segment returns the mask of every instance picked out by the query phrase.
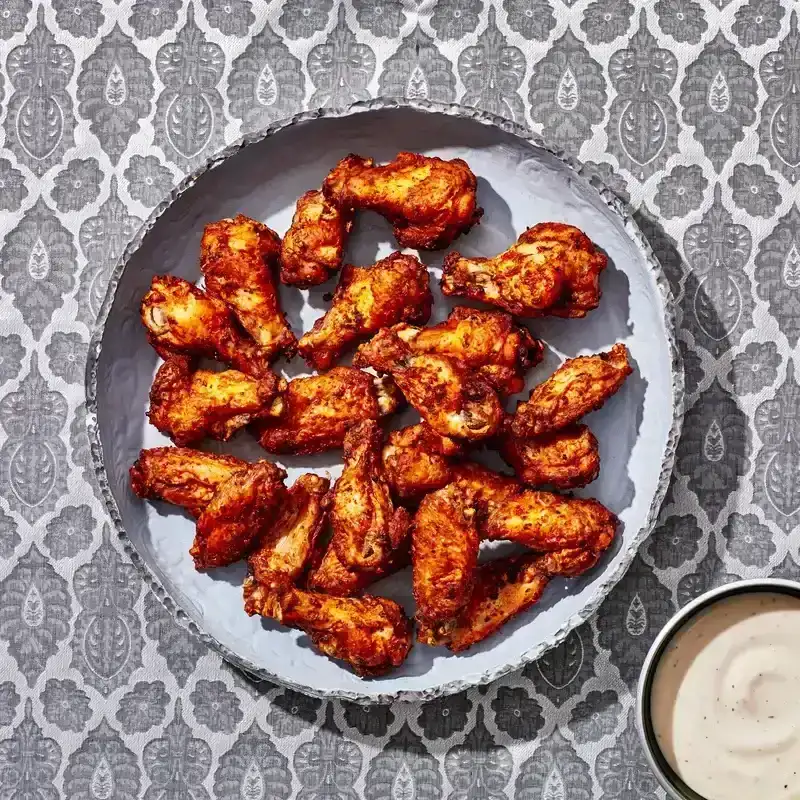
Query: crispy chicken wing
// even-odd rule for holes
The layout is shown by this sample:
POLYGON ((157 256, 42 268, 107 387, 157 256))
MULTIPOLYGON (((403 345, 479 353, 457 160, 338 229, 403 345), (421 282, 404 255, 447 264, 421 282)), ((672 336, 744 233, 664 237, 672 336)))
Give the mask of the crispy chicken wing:
POLYGON ((618 391, 632 370, 628 360, 628 353, 624 344, 618 343, 613 346, 609 352, 591 356, 582 356, 567 360, 545 381, 534 388, 528 401, 520 404, 512 418, 511 429, 514 436, 524 439, 530 438, 561 429, 576 421, 586 414, 601 407, 607 399, 618 391))
POLYGON ((340 597, 310 592, 291 587, 278 589, 270 589, 259 584, 252 578, 247 578, 244 589, 245 609, 249 615, 260 614, 307 633, 315 646, 325 655, 348 662, 355 672, 362 677, 377 676, 403 663, 411 646, 411 626, 401 607, 392 600, 366 595, 359 597, 340 597))
POLYGON ((521 492, 523 488, 514 478, 494 471, 471 460, 457 463, 452 469, 451 480, 463 490, 471 492, 475 508, 478 513, 477 518, 477 523, 480 528, 484 519, 497 507, 507 502, 521 492))
POLYGON ((430 316, 432 301, 427 268, 414 256, 396 252, 368 268, 345 265, 330 308, 301 339, 298 348, 301 355, 311 367, 321 371, 329 368, 351 343, 374 334, 381 328, 403 321, 425 323, 430 316))
POLYGON ((158 447, 141 450, 139 457, 130 469, 131 486, 135 494, 141 498, 162 500, 181 506, 196 517, 200 515, 223 484, 236 474, 248 469, 249 463, 232 456, 207 453, 183 447, 158 447))
POLYGON ((477 440, 492 436, 498 428, 503 412, 497 393, 485 379, 471 372, 461 361, 445 356, 430 354, 414 354, 409 346, 391 329, 384 329, 357 350, 354 363, 359 366, 370 366, 377 370, 391 375, 408 401, 434 430, 442 436, 462 439, 477 440))
POLYGON ((272 359, 281 351, 292 356, 297 342, 280 307, 273 274, 280 252, 281 243, 277 234, 265 225, 240 214, 234 219, 226 219, 206 225, 201 243, 200 267, 204 276, 207 293, 230 306, 242 326, 272 359))
POLYGON ((286 493, 285 498, 275 514, 274 519, 262 536, 258 545, 248 558, 249 569, 256 581, 270 587, 284 586, 294 584, 306 567, 311 558, 317 539, 326 521, 328 505, 327 499, 330 481, 309 472, 300 476, 286 493))
POLYGON ((311 190, 298 199, 294 216, 290 227, 283 239, 280 256, 281 265, 280 278, 282 283, 302 288, 308 288, 325 282, 341 268, 345 243, 352 227, 353 214, 350 209, 337 207, 328 201, 321 190, 311 190))
POLYGON ((177 353, 214 358, 256 378, 269 378, 272 373, 269 367, 270 353, 240 333, 226 305, 182 278, 167 276, 153 276, 150 288, 141 302, 141 318, 148 331, 148 340, 163 359, 177 353))
POLYGON ((472 588, 478 558, 479 538, 474 519, 473 498, 470 492, 453 483, 429 495, 423 499, 413 520, 411 533, 412 549, 413 590, 419 616, 431 622, 441 621, 455 616, 468 601, 472 588))
POLYGON ((293 379, 273 403, 270 417, 257 420, 255 426, 262 447, 273 453, 311 454, 341 447, 347 430, 362 420, 378 419, 397 410, 401 401, 401 396, 392 382, 351 367, 336 367, 323 375, 293 379))
POLYGON ((600 298, 599 275, 607 264, 607 257, 597 249, 588 237, 575 227, 559 223, 541 223, 526 230, 509 249, 492 258, 468 258, 455 251, 448 253, 444 260, 441 284, 444 295, 468 297, 503 308, 515 315, 536 317, 546 315, 581 317, 597 306, 600 298))
POLYGON ((276 510, 283 502, 285 495, 284 480, 287 473, 268 461, 259 461, 248 466, 246 470, 237 472, 221 485, 197 520, 195 538, 189 553, 193 557, 197 570, 228 565, 245 557, 273 521, 276 510))
POLYGON ((177 445, 188 445, 207 436, 225 441, 247 424, 259 413, 268 407, 278 390, 278 377, 273 373, 258 380, 236 370, 217 372, 194 368, 191 357, 176 355, 169 358, 160 366, 150 392, 149 421, 160 431, 171 438, 177 445))
POLYGON ((396 325, 393 329, 402 340, 416 353, 432 353, 452 357, 460 360, 471 370, 475 371, 492 384, 502 396, 515 394, 524 388, 526 370, 540 362, 543 356, 543 345, 541 341, 534 339, 526 328, 515 324, 510 314, 497 311, 489 311, 459 306, 453 309, 446 321, 428 328, 419 328, 405 324, 396 325))
POLYGON ((448 246, 459 234, 467 232, 480 218, 483 212, 476 203, 477 180, 467 164, 461 159, 447 160, 401 151, 391 163, 376 167, 373 160, 350 154, 341 160, 328 176, 323 185, 324 194, 335 204, 344 208, 368 209, 379 213, 393 224, 395 237, 400 246, 418 249, 438 249, 448 246))

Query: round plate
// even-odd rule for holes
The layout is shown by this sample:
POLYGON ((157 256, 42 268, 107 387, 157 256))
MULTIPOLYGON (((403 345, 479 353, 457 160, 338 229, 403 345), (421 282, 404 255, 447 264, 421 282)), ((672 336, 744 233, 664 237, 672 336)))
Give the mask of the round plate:
MULTIPOLYGON (((514 124, 471 108, 377 100, 346 109, 307 112, 233 145, 187 179, 153 212, 113 273, 91 346, 87 375, 89 437, 97 476, 113 521, 135 564, 175 618, 241 669, 311 694, 368 702, 427 699, 491 680, 540 656, 591 615, 625 571, 654 522, 670 476, 682 416, 683 378, 674 332, 673 302, 661 270, 627 209, 600 181, 514 124), (169 444, 146 420, 148 394, 158 361, 139 319, 139 304, 154 274, 172 273, 197 282, 200 238, 205 223, 242 212, 283 233, 290 223, 297 197, 319 184, 341 156, 353 151, 387 162, 401 149, 466 160, 479 179, 478 199, 485 212, 480 224, 453 245, 464 254, 492 256, 508 247, 526 227, 541 221, 563 221, 581 227, 609 256, 600 307, 582 320, 537 319, 529 327, 549 345, 546 361, 531 372, 529 387, 541 381, 566 357, 606 350, 617 340, 627 343, 635 370, 619 393, 586 420, 601 443, 601 476, 578 495, 595 496, 621 517, 617 541, 594 570, 575 581, 553 580, 540 603, 462 655, 417 644, 402 667, 381 678, 361 680, 347 668, 314 652, 304 634, 243 613, 241 591, 245 564, 198 573, 188 554, 195 524, 172 505, 140 501, 130 490, 128 470, 141 448, 169 444)), ((389 225, 375 214, 361 214, 349 243, 347 260, 367 265, 395 248, 389 225)), ((308 329, 328 305, 323 298, 335 282, 310 292, 282 289, 283 303, 296 334, 308 329)), ((282 459, 291 480, 303 471, 316 470, 338 476, 341 452, 282 459)), ((437 292, 442 252, 420 254, 431 270, 436 300, 433 322, 443 319, 453 305, 437 292)), ((376 585, 374 591, 410 604, 410 576, 407 570, 376 585)), ((232 443, 212 447, 252 459, 266 455, 245 432, 232 443)), ((302 370, 297 360, 277 366, 293 376, 302 370)))

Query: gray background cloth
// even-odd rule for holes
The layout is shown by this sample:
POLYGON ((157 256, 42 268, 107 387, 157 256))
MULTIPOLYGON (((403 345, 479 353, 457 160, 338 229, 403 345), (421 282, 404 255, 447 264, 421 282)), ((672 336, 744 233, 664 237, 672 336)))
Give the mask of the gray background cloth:
POLYGON ((800 43, 796 6, 788 0, 656 0, 638 8, 629 0, 272 0, 105 0, 5 0, 0 7, 0 83, 2 139, 0 187, 0 797, 85 798, 330 798, 584 800, 645 800, 660 795, 639 747, 632 717, 632 689, 649 642, 674 610, 713 584, 756 575, 798 576, 800 501, 800 390, 791 356, 800 338, 800 212, 796 204, 800 159, 800 43), (176 626, 142 582, 114 539, 92 480, 85 427, 83 376, 88 337, 113 263, 148 212, 179 178, 226 143, 306 107, 344 104, 382 94, 462 102, 520 121, 598 168, 612 188, 631 201, 678 297, 689 406, 673 479, 657 530, 597 616, 537 663, 490 686, 422 705, 367 708, 306 698, 276 686, 250 683, 176 626))

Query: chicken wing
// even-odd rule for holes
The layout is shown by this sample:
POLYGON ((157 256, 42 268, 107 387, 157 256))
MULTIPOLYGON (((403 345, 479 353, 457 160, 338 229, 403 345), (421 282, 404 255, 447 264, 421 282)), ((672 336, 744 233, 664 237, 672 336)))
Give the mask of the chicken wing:
POLYGON ((231 456, 207 453, 183 447, 158 447, 141 450, 139 457, 130 469, 131 486, 135 494, 141 498, 163 500, 180 506, 196 517, 200 515, 223 484, 236 474, 248 469, 249 463, 231 456))
POLYGON ((284 481, 286 472, 268 461, 259 461, 248 466, 246 470, 237 472, 221 485, 197 520, 195 538, 189 552, 193 558, 197 569, 225 566, 245 557, 272 523, 276 510, 283 502, 285 495, 284 481))
POLYGON ((295 583, 310 561, 317 539, 326 521, 328 505, 327 499, 330 481, 309 472, 300 476, 286 493, 285 498, 275 514, 274 520, 262 536, 259 543, 248 559, 249 569, 256 581, 270 587, 287 586, 295 583))
POLYGON ((624 344, 618 343, 613 346, 609 352, 591 356, 582 356, 567 360, 545 381, 534 388, 528 401, 520 404, 512 418, 511 429, 514 436, 526 439, 561 429, 573 423, 586 414, 601 407, 607 399, 616 393, 633 370, 628 361, 628 353, 624 344))
POLYGON ((253 377, 269 379, 272 373, 269 367, 270 353, 238 332, 233 318, 226 305, 218 299, 211 297, 189 282, 179 277, 166 275, 153 277, 150 288, 141 302, 141 319, 147 329, 149 342, 164 360, 177 353, 215 358, 253 377))
POLYGON ((411 533, 412 551, 413 592, 419 616, 433 623, 454 617, 465 605, 471 593, 478 559, 479 538, 474 519, 473 499, 472 494, 453 483, 429 495, 423 499, 413 520, 411 533))
POLYGON ((293 587, 272 589, 259 584, 251 577, 246 580, 244 590, 246 612, 251 615, 260 614, 307 633, 315 646, 325 655, 347 662, 357 674, 363 677, 377 676, 403 663, 411 646, 411 626, 401 607, 392 600, 366 595, 359 597, 339 597, 305 591, 293 587))
POLYGON ((298 199, 291 225, 282 242, 280 257, 281 266, 280 279, 282 283, 300 288, 308 288, 325 282, 341 268, 345 244, 352 227, 353 215, 351 209, 339 208, 328 201, 321 190, 311 190, 298 199))
POLYGON ((500 451, 504 459, 513 468, 520 482, 533 487, 547 485, 563 490, 586 486, 598 477, 600 466, 599 446, 597 440, 586 425, 572 425, 560 430, 529 439, 519 439, 509 430, 504 431, 500 439, 500 451))
POLYGON ((533 338, 527 329, 515 324, 510 314, 497 311, 489 311, 459 306, 453 309, 446 321, 428 328, 419 328, 404 324, 395 325, 393 330, 416 353, 433 353, 458 359, 493 385, 503 397, 520 392, 524 386, 526 370, 540 362, 544 352, 542 342, 533 338))
POLYGON ((358 348, 354 361, 357 366, 370 366, 379 371, 391 375, 408 401, 434 430, 442 436, 462 439, 477 440, 492 436, 498 428, 503 412, 497 393, 485 379, 471 372, 461 361, 445 356, 430 354, 414 354, 392 329, 383 329, 368 342, 358 348))
POLYGON ((273 276, 280 252, 281 243, 277 234, 265 225, 240 214, 234 219, 226 219, 206 225, 201 242, 200 266, 204 276, 207 293, 229 305, 242 326, 272 359, 282 352, 289 356, 293 354, 297 342, 279 305, 279 299, 273 276))
POLYGON ((293 379, 272 404, 270 416, 256 421, 254 425, 262 447, 271 453, 312 454, 341 447, 347 430, 360 421, 379 418, 392 413, 401 405, 401 395, 391 380, 381 379, 353 367, 336 367, 323 375, 293 379))
POLYGON ((374 334, 381 328, 403 321, 425 323, 430 316, 432 301, 427 268, 414 256, 396 252, 367 268, 348 265, 344 267, 330 308, 300 340, 298 349, 300 354, 311 367, 321 371, 329 368, 351 343, 374 334))
POLYGON ((150 392, 149 421, 161 432, 168 436, 178 445, 188 445, 207 436, 224 441, 250 422, 256 415, 266 409, 277 393, 279 380, 273 372, 261 379, 253 378, 237 370, 217 372, 193 368, 192 358, 176 355, 169 358, 160 366, 150 392))
POLYGON ((477 522, 479 529, 487 516, 497 507, 507 502, 521 492, 524 488, 514 478, 494 471, 471 460, 457 463, 451 470, 451 480, 464 491, 469 491, 473 499, 474 506, 477 512, 477 522))
POLYGON ((401 151, 391 163, 377 167, 372 159, 351 154, 341 160, 328 176, 323 185, 324 194, 336 205, 345 208, 369 209, 382 215, 393 224, 395 238, 402 247, 431 250, 447 247, 460 233, 465 233, 478 222, 483 212, 476 204, 477 178, 462 159, 447 160, 401 151))
POLYGON ((515 315, 534 317, 549 315, 569 317, 583 317, 600 303, 599 275, 607 264, 607 257, 597 249, 588 237, 575 227, 558 223, 542 223, 526 230, 509 249, 492 258, 468 258, 453 250, 444 258, 441 285, 444 295, 467 297, 503 308, 515 315))
POLYGON ((438 435, 426 422, 390 432, 383 449, 382 456, 385 477, 395 496, 403 500, 415 500, 430 492, 445 486, 451 479, 451 459, 463 454, 464 449, 460 443, 455 440, 438 435))
POLYGON ((476 575, 474 589, 467 605, 454 619, 433 625, 427 620, 418 620, 417 634, 418 640, 430 645, 446 645, 452 652, 460 652, 494 633, 513 617, 538 602, 552 576, 575 577, 589 570, 598 561, 599 553, 581 549, 570 549, 552 553, 516 555, 487 562, 479 566, 476 575))

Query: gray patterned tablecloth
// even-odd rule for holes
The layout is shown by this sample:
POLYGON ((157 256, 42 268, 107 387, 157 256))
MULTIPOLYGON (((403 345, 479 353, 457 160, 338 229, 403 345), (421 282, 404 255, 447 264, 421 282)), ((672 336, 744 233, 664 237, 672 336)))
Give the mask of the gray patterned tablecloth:
POLYGON ((104 0, 3 0, 0 4, 0 46, 3 147, 0 156, 0 427, 0 798, 18 798, 330 798, 583 800, 592 797, 644 800, 660 794, 639 749, 631 711, 638 669, 651 640, 673 610, 712 584, 755 575, 798 575, 800 503, 800 390, 792 358, 800 338, 800 34, 792 0, 657 0, 637 9, 631 0, 272 0, 104 0), (171 622, 113 539, 91 475, 85 426, 83 375, 88 337, 113 263, 148 212, 179 177, 229 141, 307 106, 342 105, 382 93, 474 104, 531 126, 597 168, 614 189, 637 207, 640 224, 659 255, 677 298, 689 398, 675 474, 657 531, 596 617, 538 663, 492 686, 421 705, 370 708, 310 699, 275 686, 250 683, 171 622))

